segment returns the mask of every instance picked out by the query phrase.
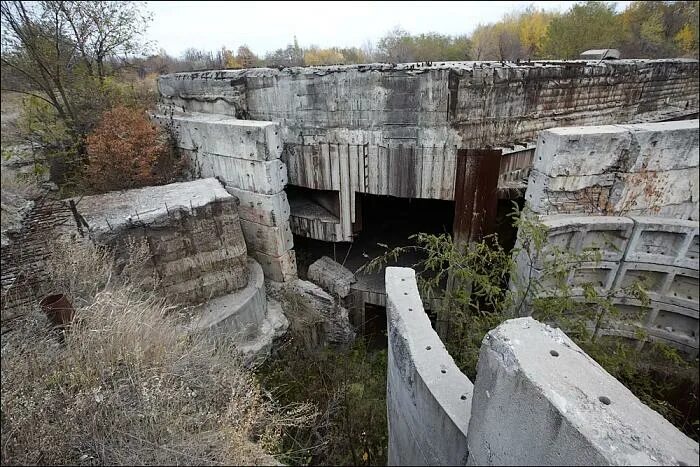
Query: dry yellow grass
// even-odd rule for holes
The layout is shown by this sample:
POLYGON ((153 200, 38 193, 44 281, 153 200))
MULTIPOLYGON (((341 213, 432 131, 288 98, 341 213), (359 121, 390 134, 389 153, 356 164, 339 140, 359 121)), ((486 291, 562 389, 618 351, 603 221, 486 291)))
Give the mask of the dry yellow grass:
POLYGON ((313 409, 307 405, 280 407, 262 390, 252 373, 243 367, 231 348, 219 342, 216 346, 201 338, 181 334, 169 317, 169 309, 162 300, 141 286, 149 281, 136 270, 144 250, 136 247, 124 274, 113 276, 110 254, 91 245, 70 246, 66 243, 57 245, 58 252, 49 267, 56 274, 55 287, 69 294, 77 309, 75 321, 63 344, 49 328, 43 316, 34 309, 15 323, 10 331, 3 329, 2 366, 2 464, 245 464, 268 464, 276 462, 269 454, 277 448, 282 428, 308 423, 313 417, 313 409))

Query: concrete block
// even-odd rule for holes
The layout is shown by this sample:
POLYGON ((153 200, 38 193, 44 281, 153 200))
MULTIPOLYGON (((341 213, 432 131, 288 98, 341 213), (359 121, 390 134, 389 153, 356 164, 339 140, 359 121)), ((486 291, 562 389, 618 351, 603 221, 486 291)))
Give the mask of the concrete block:
POLYGON ((273 227, 281 227, 289 223, 290 212, 290 208, 286 193, 284 191, 270 195, 262 194, 236 188, 228 185, 225 189, 231 194, 239 199, 240 203, 238 207, 238 211, 241 219, 273 227))
POLYGON ((268 161, 249 160, 217 155, 199 151, 190 151, 189 155, 195 175, 202 177, 216 177, 225 181, 226 186, 259 193, 272 195, 281 192, 287 183, 287 172, 285 164, 279 159, 268 161))
POLYGON ((407 268, 387 267, 386 272, 387 322, 388 338, 387 401, 389 440, 388 465, 464 465, 467 460, 467 428, 469 424, 473 386, 466 376, 461 373, 430 324, 418 292, 414 270, 407 268))
POLYGON ((351 286, 356 280, 353 273, 339 263, 326 256, 323 256, 309 266, 307 274, 310 280, 319 285, 332 294, 341 298, 345 298, 349 295, 351 286))
POLYGON ((649 123, 634 125, 620 125, 630 132, 635 146, 639 148, 638 154, 630 168, 630 172, 662 171, 682 169, 700 166, 700 128, 697 120, 682 120, 669 122, 649 123))
POLYGON ((520 318, 507 321, 487 334, 481 347, 468 434, 469 465, 698 465, 698 444, 683 434, 660 415, 642 403, 621 383, 611 376, 562 332, 529 318, 520 318))
POLYGON ((288 224, 283 227, 272 227, 241 219, 241 226, 245 240, 249 250, 253 250, 273 256, 281 256, 287 251, 293 248, 293 236, 288 224))
POLYGON ((265 277, 273 281, 282 282, 286 282, 298 278, 297 273, 296 258, 294 250, 289 250, 280 256, 273 256, 255 251, 249 251, 249 255, 255 258, 260 264, 263 269, 265 277))
POLYGON ((543 131, 539 134, 537 147, 535 151, 533 168, 547 176, 553 177, 574 175, 583 176, 597 175, 611 171, 616 171, 627 162, 622 158, 628 153, 631 140, 631 136, 628 129, 613 125, 603 125, 587 127, 578 126, 557 128, 543 131))
MULTIPOLYGON (((271 121, 240 120, 226 115, 199 113, 177 113, 172 116, 173 123, 178 133, 180 146, 184 149, 201 151, 207 153, 221 156, 263 161, 279 159, 282 153, 283 145, 280 136, 279 124, 271 121)), ((168 116, 159 116, 159 121, 167 121, 168 116)))

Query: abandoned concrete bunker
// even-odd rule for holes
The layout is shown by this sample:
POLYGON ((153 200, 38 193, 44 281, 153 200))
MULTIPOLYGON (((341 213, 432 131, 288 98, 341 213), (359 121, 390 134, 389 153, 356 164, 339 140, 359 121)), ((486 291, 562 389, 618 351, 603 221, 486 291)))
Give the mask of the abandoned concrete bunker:
MULTIPOLYGON (((343 347, 359 335, 378 336, 388 353, 387 374, 388 459, 391 465, 635 465, 698 465, 698 444, 644 404, 560 330, 533 319, 529 303, 548 294, 548 285, 535 291, 525 290, 518 314, 489 332, 481 345, 475 382, 461 372, 441 341, 439 299, 421 300, 410 257, 371 273, 360 267, 418 232, 449 234, 461 246, 496 232, 506 248, 526 243, 525 233, 512 227, 507 218, 513 202, 532 213, 545 229, 545 246, 539 257, 521 249, 507 287, 517 289, 523 277, 544 277, 545 263, 559 249, 577 254, 595 249, 599 259, 571 266, 564 278, 578 300, 585 301, 588 286, 609 295, 623 317, 595 329, 602 335, 632 343, 639 351, 661 341, 691 360, 698 357, 699 292, 699 67, 697 59, 627 60, 608 61, 468 62, 357 65, 272 69, 266 68, 176 73, 159 77, 160 104, 152 119, 173 129, 191 168, 190 181, 75 199, 60 215, 76 219, 94 241, 111 246, 119 258, 134 239, 148 243, 152 267, 168 295, 189 306, 181 331, 233 337, 248 360, 264 358, 291 323, 280 297, 290 292, 319 312, 321 318, 310 333, 317 345, 343 347), (641 276, 648 278, 648 301, 625 291, 641 276)), ((75 234, 75 223, 65 222, 57 231, 75 234)), ((14 300, 3 283, 3 307, 14 300)))
MULTIPOLYGON (((583 297, 585 283, 593 283, 600 291, 622 290, 642 274, 652 277, 649 305, 623 293, 614 297, 615 306, 638 320, 621 320, 599 331, 605 335, 634 340, 641 328, 651 341, 663 341, 694 359, 698 353, 698 62, 694 60, 620 60, 528 63, 454 62, 188 72, 160 77, 161 107, 157 119, 176 128, 180 146, 189 156, 195 177, 215 177, 239 202, 240 224, 247 248, 270 282, 314 282, 330 294, 357 332, 366 333, 377 309, 386 313, 388 341, 387 399, 390 463, 431 465, 482 464, 698 464, 698 446, 639 401, 563 334, 528 317, 505 322, 484 339, 475 385, 457 369, 423 309, 435 308, 418 296, 412 270, 392 268, 370 274, 357 270, 372 257, 416 232, 450 233, 456 243, 466 243, 496 232, 510 246, 523 240, 502 221, 512 200, 529 208, 546 227, 547 244, 575 252, 596 248, 603 260, 571 269, 567 282, 583 297)), ((539 273, 543 265, 520 254, 511 288, 520 274, 539 273)))

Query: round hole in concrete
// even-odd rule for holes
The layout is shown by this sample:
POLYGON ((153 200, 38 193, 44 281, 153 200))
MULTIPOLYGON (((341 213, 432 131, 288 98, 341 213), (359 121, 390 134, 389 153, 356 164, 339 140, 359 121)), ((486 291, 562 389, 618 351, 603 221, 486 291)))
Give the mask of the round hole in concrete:
POLYGON ((460 398, 462 400, 466 400, 467 398, 467 396, 465 395, 461 395, 460 398))
POLYGON ((606 396, 600 396, 599 399, 599 401, 605 405, 609 405, 611 404, 611 400, 606 396))
POLYGON ((404 295, 408 295, 408 293, 406 292, 404 292, 404 295))
POLYGON ((431 350, 432 347, 429 345, 427 347, 426 345, 426 350, 431 350))
POLYGON ((412 308, 408 308, 408 311, 413 311, 413 309, 412 308))
POLYGON ((555 356, 553 357, 558 357, 559 355, 559 353, 555 350, 550 350, 550 355, 555 356))
POLYGON ((443 370, 442 368, 441 373, 446 374, 447 371, 444 369, 443 370))
POLYGON ((405 278, 402 278, 401 281, 405 281, 405 278))

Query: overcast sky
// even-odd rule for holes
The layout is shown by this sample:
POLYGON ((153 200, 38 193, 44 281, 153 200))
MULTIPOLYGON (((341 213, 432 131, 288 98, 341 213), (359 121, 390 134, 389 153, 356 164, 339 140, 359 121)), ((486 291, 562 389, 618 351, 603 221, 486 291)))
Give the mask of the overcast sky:
MULTIPOLYGON (((454 35, 469 33, 479 24, 498 21, 504 13, 521 10, 531 3, 551 10, 566 11, 575 1, 548 1, 532 2, 510 1, 423 2, 252 2, 162 1, 147 3, 147 7, 155 16, 149 31, 149 38, 156 41, 158 48, 164 48, 170 55, 178 55, 190 47, 214 51, 222 46, 233 50, 245 43, 261 57, 265 52, 285 47, 296 35, 300 46, 318 45, 323 47, 338 46, 360 46, 368 40, 375 42, 396 25, 414 34, 432 32, 454 35)), ((629 1, 617 2, 618 10, 622 10, 629 1)))

